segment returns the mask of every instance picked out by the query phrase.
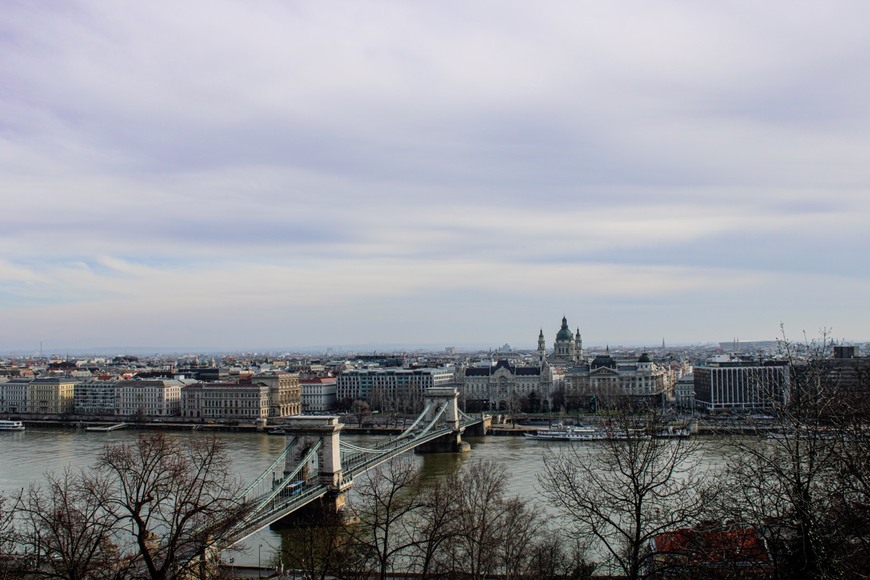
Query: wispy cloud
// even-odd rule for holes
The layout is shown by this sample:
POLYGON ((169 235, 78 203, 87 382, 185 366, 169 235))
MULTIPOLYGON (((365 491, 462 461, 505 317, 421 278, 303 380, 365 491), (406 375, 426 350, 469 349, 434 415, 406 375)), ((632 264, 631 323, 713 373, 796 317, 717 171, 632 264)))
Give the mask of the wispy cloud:
POLYGON ((204 344, 203 332, 226 347, 437 340, 531 344, 538 328, 572 312, 592 342, 770 336, 781 321, 833 327, 844 336, 867 339, 868 317, 842 306, 867 290, 870 153, 870 42, 864 26, 870 11, 862 2, 838 1, 827 5, 741 2, 718 6, 631 1, 623 3, 321 3, 220 1, 112 6, 85 0, 65 3, 9 3, 0 15, 0 165, 4 223, 0 233, 0 318, 6 331, 0 347, 16 348, 49 335, 60 344, 204 344))

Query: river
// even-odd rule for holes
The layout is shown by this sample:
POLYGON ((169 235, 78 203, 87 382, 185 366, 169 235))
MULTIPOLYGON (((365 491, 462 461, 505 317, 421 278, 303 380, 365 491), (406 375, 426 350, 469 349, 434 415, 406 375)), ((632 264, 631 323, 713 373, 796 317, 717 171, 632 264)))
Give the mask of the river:
MULTIPOLYGON (((121 430, 105 433, 31 427, 25 432, 0 432, 0 491, 11 494, 34 483, 42 483, 46 472, 60 473, 65 468, 86 469, 93 465, 101 449, 108 443, 133 442, 137 435, 136 431, 121 430)), ((548 446, 575 445, 579 443, 554 443, 543 441, 528 441, 521 437, 464 437, 473 446, 470 453, 454 454, 415 455, 423 477, 439 477, 467 461, 491 460, 506 466, 509 476, 507 483, 508 493, 538 502, 536 475, 543 469, 543 453, 548 446)), ((247 481, 253 480, 282 452, 286 443, 285 437, 254 433, 220 433, 232 458, 234 470, 247 481)), ((246 549, 224 554, 224 561, 233 558, 235 565, 255 565, 268 562, 281 545, 281 534, 268 528, 245 540, 246 549)), ((712 467, 722 464, 727 453, 720 438, 703 438, 700 450, 700 462, 712 467)), ((342 435, 355 443, 365 445, 378 437, 361 435, 342 435)), ((203 434, 173 432, 182 437, 197 437, 203 434)), ((546 506, 541 505, 542 510, 552 513, 546 506)), ((579 445, 598 445, 593 442, 579 445)))

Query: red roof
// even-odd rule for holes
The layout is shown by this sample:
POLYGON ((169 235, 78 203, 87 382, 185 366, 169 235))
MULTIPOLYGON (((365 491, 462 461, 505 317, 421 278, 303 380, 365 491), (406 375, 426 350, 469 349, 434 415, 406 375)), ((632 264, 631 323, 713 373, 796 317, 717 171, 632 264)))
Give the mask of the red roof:
POLYGON ((700 530, 687 528, 657 535, 654 539, 655 552, 662 555, 678 555, 687 557, 690 561, 698 563, 766 563, 771 560, 763 540, 755 528, 728 530, 700 530))

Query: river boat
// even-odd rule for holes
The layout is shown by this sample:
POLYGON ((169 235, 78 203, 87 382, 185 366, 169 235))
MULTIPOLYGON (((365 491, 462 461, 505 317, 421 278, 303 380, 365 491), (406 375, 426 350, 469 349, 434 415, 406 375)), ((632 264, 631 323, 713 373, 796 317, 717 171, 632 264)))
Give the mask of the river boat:
POLYGON ((588 427, 582 427, 568 426, 566 427, 558 426, 550 429, 540 429, 532 433, 526 433, 525 438, 533 440, 568 441, 580 439, 581 436, 593 436, 598 430, 588 427))
POLYGON ((669 427, 669 428, 661 430, 655 433, 654 438, 686 438, 690 437, 691 433, 690 429, 684 428, 677 428, 669 427))
POLYGON ((638 437, 647 437, 643 435, 632 434, 616 430, 611 430, 589 427, 577 427, 569 426, 569 427, 550 429, 540 429, 533 433, 526 433, 525 437, 529 440, 568 441, 573 442, 596 441, 620 440, 638 437))
POLYGON ((286 435, 287 431, 281 428, 276 428, 269 430, 267 433, 270 435, 286 435))
POLYGON ((8 420, 0 420, 0 431, 25 431, 25 426, 22 421, 8 420))

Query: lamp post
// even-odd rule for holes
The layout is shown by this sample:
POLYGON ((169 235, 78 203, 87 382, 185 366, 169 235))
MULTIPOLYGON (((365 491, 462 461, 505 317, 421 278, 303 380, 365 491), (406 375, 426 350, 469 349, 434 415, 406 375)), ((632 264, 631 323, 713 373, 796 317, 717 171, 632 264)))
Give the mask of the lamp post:
POLYGON ((262 544, 258 544, 258 578, 261 578, 261 554, 262 544))

